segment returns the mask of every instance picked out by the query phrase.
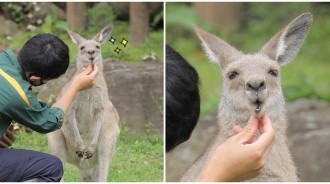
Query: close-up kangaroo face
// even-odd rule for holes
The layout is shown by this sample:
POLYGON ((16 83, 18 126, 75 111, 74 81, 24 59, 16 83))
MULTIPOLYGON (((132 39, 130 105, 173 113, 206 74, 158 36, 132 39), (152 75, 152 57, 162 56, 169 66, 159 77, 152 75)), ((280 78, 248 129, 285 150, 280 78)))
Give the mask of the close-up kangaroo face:
POLYGON ((258 115, 264 113, 267 102, 268 97, 281 93, 280 74, 280 67, 277 62, 266 58, 259 55, 245 55, 236 61, 229 64, 223 71, 223 77, 225 89, 227 92, 226 94, 231 96, 236 102, 234 103, 240 103, 240 106, 247 108, 252 114, 258 115))
POLYGON ((76 33, 68 30, 69 35, 71 39, 78 47, 77 68, 80 69, 86 67, 90 64, 93 64, 102 65, 102 60, 101 45, 106 42, 107 38, 111 34, 113 26, 114 25, 110 24, 105 27, 92 38, 92 39, 88 40, 76 33))
POLYGON ((206 54, 211 61, 219 65, 222 71, 224 83, 223 88, 223 100, 226 100, 227 104, 231 104, 231 108, 235 109, 241 112, 249 112, 259 117, 263 115, 267 110, 268 106, 274 106, 282 96, 282 92, 280 78, 280 67, 292 61, 296 56, 299 51, 312 23, 313 18, 311 13, 306 13, 299 16, 277 33, 262 47, 260 51, 252 54, 247 54, 243 53, 216 36, 206 32, 195 25, 194 29, 201 42, 206 54))
POLYGON ((96 60, 95 59, 101 56, 101 44, 93 40, 87 40, 86 42, 82 43, 78 46, 79 51, 78 52, 78 56, 81 60, 80 61, 84 63, 92 63, 96 60))

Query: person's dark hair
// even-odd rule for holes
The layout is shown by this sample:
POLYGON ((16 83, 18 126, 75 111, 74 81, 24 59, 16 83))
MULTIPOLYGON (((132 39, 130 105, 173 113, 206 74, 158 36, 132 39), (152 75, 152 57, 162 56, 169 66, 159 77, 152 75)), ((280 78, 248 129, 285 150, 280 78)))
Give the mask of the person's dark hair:
POLYGON ((42 78, 48 80, 57 78, 66 72, 69 65, 69 49, 67 45, 59 38, 53 35, 49 34, 40 34, 29 39, 25 44, 18 54, 18 58, 21 64, 24 71, 26 72, 30 72, 42 78))
POLYGON ((197 123, 199 117, 200 111, 199 81, 199 78, 197 73, 193 67, 187 63, 183 57, 169 46, 167 44, 166 49, 166 152, 172 150, 173 148, 189 139, 190 136, 197 123))

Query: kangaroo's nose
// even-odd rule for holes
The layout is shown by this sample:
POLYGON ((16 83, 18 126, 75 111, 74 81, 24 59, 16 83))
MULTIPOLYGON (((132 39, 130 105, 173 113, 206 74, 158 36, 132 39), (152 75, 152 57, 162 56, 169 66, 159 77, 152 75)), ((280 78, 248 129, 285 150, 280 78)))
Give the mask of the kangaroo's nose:
POLYGON ((266 84, 264 80, 252 80, 254 81, 250 81, 246 82, 246 91, 260 92, 261 91, 266 89, 266 84))
POLYGON ((94 50, 90 50, 89 49, 88 54, 92 55, 96 52, 94 50))

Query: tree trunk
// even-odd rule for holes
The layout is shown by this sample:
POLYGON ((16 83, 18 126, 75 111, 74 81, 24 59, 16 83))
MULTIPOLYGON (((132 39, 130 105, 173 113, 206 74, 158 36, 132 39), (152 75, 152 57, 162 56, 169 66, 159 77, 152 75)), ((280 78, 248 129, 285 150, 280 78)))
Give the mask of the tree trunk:
POLYGON ((148 35, 149 29, 149 18, 148 3, 144 2, 131 2, 130 5, 130 35, 132 40, 132 44, 134 45, 138 45, 144 42, 146 39, 148 35))
POLYGON ((195 2, 193 5, 198 13, 204 21, 205 21, 216 24, 217 25, 222 25, 230 27, 228 28, 236 29, 239 27, 240 21, 240 15, 241 7, 242 3, 230 2, 223 2, 219 3, 217 2, 213 3, 195 2))
POLYGON ((70 27, 74 29, 84 30, 86 25, 86 3, 84 2, 67 2, 66 10, 67 16, 67 21, 70 27))

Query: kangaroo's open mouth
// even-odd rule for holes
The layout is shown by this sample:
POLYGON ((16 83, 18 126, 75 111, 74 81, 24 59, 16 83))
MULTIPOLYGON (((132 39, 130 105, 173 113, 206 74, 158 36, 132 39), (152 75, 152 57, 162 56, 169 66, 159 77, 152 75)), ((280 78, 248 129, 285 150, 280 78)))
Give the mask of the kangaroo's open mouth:
POLYGON ((89 58, 91 62, 92 65, 93 63, 95 58, 94 57, 90 57, 92 58, 89 58))
POLYGON ((258 114, 261 110, 262 101, 261 103, 261 100, 260 102, 258 98, 256 102, 253 103, 256 105, 255 112, 256 113, 258 114))

